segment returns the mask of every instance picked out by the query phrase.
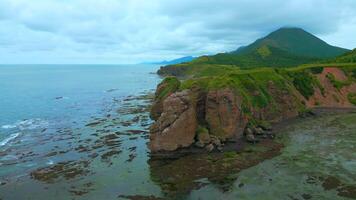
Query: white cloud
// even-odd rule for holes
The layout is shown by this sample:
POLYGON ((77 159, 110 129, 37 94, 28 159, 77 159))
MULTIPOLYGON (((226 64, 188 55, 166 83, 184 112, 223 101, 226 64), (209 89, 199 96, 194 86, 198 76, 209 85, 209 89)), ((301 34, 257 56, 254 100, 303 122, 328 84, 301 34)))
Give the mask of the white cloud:
POLYGON ((320 36, 329 43, 350 48, 356 47, 356 42, 352 36, 356 29, 355 23, 356 17, 356 0, 341 0, 337 1, 329 0, 261 0, 257 1, 245 0, 149 0, 41 0, 34 1, 22 0, 0 0, 0 62, 45 63, 119 63, 169 59, 179 56, 209 54, 232 50, 241 45, 245 45, 266 34, 282 26, 298 26, 320 36))

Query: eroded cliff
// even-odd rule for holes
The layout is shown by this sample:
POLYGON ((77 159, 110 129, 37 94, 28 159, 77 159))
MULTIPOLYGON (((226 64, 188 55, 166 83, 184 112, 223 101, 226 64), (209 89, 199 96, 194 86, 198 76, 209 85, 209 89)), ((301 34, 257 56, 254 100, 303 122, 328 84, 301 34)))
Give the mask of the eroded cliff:
POLYGON ((307 68, 277 69, 239 70, 232 70, 213 76, 196 75, 195 77, 181 82, 176 77, 167 77, 158 87, 156 93, 156 99, 151 111, 151 116, 155 120, 150 130, 150 142, 149 146, 152 152, 167 151, 172 151, 193 145, 210 151, 221 148, 225 142, 231 141, 247 140, 254 143, 258 134, 268 137, 270 124, 308 113, 310 109, 318 106, 323 107, 351 107, 355 105, 356 91, 356 67, 311 67, 307 68))

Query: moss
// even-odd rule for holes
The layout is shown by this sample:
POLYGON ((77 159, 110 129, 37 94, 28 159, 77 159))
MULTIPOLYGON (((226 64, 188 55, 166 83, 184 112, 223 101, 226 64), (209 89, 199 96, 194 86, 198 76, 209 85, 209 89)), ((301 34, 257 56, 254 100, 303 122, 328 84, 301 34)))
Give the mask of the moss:
POLYGON ((321 74, 324 68, 322 67, 312 67, 311 69, 310 67, 310 72, 313 74, 321 74))
POLYGON ((238 154, 234 151, 230 151, 228 152, 224 152, 224 158, 236 158, 234 157, 238 154))
POLYGON ((314 94, 314 85, 315 81, 312 76, 308 73, 304 71, 300 72, 298 72, 290 73, 289 74, 293 79, 293 83, 296 89, 307 99, 314 94))
MULTIPOLYGON (((300 99, 295 95, 297 91, 307 99, 308 99, 315 93, 315 89, 319 89, 322 95, 325 95, 325 89, 314 74, 322 72, 324 66, 317 66, 315 65, 284 69, 278 68, 256 68, 244 70, 235 67, 219 66, 215 66, 216 69, 212 71, 217 73, 217 75, 209 74, 208 69, 214 69, 212 65, 209 66, 205 65, 200 69, 196 68, 193 77, 182 82, 180 90, 197 87, 207 92, 213 90, 218 90, 224 88, 231 88, 241 99, 241 109, 245 116, 251 120, 254 118, 254 114, 263 109, 272 115, 278 115, 281 111, 281 100, 278 94, 282 93, 282 94, 290 97, 294 102, 288 102, 301 113, 307 112, 305 103, 301 103, 300 99), (279 93, 274 94, 270 93, 275 91, 279 93)), ((339 68, 347 70, 348 74, 352 74, 352 71, 355 70, 355 66, 338 66, 339 68)), ((222 130, 209 130, 216 135, 224 134, 222 130)), ((354 79, 349 79, 351 84, 354 79)))
POLYGON ((262 47, 257 49, 258 55, 259 53, 261 57, 264 58, 268 57, 272 53, 266 45, 262 46, 262 47))
POLYGON ((345 81, 341 81, 336 79, 334 75, 330 73, 329 72, 326 76, 328 79, 333 85, 337 90, 341 90, 344 86, 347 86, 351 84, 351 80, 349 79, 345 81))
POLYGON ((349 93, 347 97, 348 97, 349 102, 356 106, 356 93, 349 93))
POLYGON ((196 134, 198 135, 205 134, 209 134, 209 132, 207 128, 202 126, 198 126, 196 130, 196 134))
POLYGON ((156 98, 160 100, 165 98, 170 94, 178 90, 180 86, 180 81, 175 77, 167 77, 162 81, 158 87, 159 88, 161 89, 157 90, 156 98))

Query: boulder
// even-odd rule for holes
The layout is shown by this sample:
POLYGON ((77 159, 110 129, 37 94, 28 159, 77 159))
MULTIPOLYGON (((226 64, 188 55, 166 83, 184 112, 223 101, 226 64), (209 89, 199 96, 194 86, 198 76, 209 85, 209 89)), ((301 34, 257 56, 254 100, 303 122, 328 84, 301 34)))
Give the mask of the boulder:
POLYGON ((162 112, 157 120, 150 128, 150 140, 149 147, 151 152, 166 151, 173 151, 181 147, 187 147, 193 144, 195 136, 197 125, 195 104, 192 101, 190 94, 188 90, 183 91, 174 93, 167 97, 163 102, 162 112))
POLYGON ((248 134, 244 137, 246 137, 247 142, 253 143, 257 142, 257 141, 254 135, 252 134, 248 134))
POLYGON ((212 152, 214 149, 214 145, 212 144, 210 144, 205 147, 205 148, 208 152, 212 152))

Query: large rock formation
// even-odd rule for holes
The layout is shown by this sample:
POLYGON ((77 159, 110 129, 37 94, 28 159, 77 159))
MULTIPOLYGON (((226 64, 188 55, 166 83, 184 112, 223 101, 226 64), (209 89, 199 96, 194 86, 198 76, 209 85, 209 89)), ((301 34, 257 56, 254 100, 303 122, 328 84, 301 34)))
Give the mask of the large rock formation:
POLYGON ((205 118, 207 123, 210 130, 210 134, 217 136, 220 140, 225 140, 229 138, 237 138, 241 137, 244 129, 247 123, 248 122, 241 109, 242 101, 241 97, 237 95, 230 89, 226 88, 226 89, 210 91, 207 95, 206 100, 206 106, 205 110, 206 116, 205 118))
POLYGON ((162 112, 160 116, 156 122, 152 125, 150 130, 151 134, 150 141, 150 147, 151 151, 171 151, 175 150, 180 147, 187 147, 193 144, 197 125, 196 109, 188 90, 186 90, 181 92, 177 92, 169 96, 163 101, 163 105, 162 112))
POLYGON ((316 106, 329 107, 349 107, 356 103, 356 93, 355 72, 351 71, 348 75, 342 69, 329 67, 313 73, 309 71, 284 72, 266 71, 270 74, 234 74, 223 79, 199 79, 197 84, 191 84, 182 91, 178 89, 177 79, 170 78, 159 85, 156 94, 156 99, 151 113, 155 121, 150 130, 150 142, 149 146, 152 152, 165 151, 173 151, 183 147, 188 147, 194 144, 209 151, 220 148, 226 140, 236 141, 246 136, 247 141, 255 142, 255 136, 261 135, 267 129, 266 124, 277 122, 294 117, 316 106))

